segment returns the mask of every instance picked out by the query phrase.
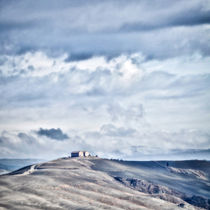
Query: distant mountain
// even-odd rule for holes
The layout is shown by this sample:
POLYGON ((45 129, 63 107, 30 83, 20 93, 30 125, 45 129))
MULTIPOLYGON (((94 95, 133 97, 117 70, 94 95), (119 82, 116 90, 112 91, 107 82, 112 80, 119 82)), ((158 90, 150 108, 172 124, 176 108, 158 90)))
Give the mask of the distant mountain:
POLYGON ((173 153, 172 154, 178 157, 180 156, 181 158, 186 160, 187 159, 194 159, 205 160, 203 159, 208 160, 210 160, 210 149, 188 149, 186 150, 173 150, 173 153))
MULTIPOLYGON (((155 160, 153 161, 160 160, 210 160, 210 149, 176 149, 163 153, 165 152, 160 151, 160 153, 148 154, 141 154, 138 150, 138 159, 145 160, 155 160)), ((129 159, 136 160, 136 157, 134 156, 130 156, 125 159, 129 159)), ((134 153, 135 155, 135 151, 134 149, 134 153)), ((142 149, 143 151, 143 148, 142 149)))
POLYGON ((69 209, 76 210, 81 209, 85 210, 92 209, 109 209, 113 210, 122 209, 154 209, 158 210, 171 209, 210 209, 210 162, 197 160, 187 161, 124 161, 103 159, 95 157, 84 157, 82 158, 63 158, 48 162, 30 165, 13 172, 9 174, 0 176, 0 208, 5 209, 69 209))
POLYGON ((0 174, 2 174, 10 172, 16 170, 25 166, 41 162, 45 161, 44 160, 38 159, 0 159, 0 174))

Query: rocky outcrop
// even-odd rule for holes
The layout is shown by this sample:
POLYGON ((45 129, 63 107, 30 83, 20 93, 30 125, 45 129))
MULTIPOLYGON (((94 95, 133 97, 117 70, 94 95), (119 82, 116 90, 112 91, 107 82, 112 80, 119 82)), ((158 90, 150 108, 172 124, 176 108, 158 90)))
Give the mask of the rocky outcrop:
POLYGON ((204 180, 208 180, 207 177, 207 176, 204 172, 200 170, 190 169, 184 169, 180 168, 168 167, 168 170, 172 173, 184 175, 193 176, 199 179, 204 180))
POLYGON ((210 200, 200 196, 189 196, 185 194, 169 188, 161 185, 152 183, 145 180, 136 179, 134 178, 130 178, 114 177, 117 181, 125 185, 126 186, 144 193, 150 194, 154 197, 158 197, 159 198, 176 204, 180 207, 182 208, 188 203, 195 206, 207 209, 210 209, 210 200))
POLYGON ((196 206, 206 209, 210 210, 208 209, 210 209, 210 199, 207 199, 200 196, 195 196, 195 195, 191 197, 183 197, 183 201, 184 200, 190 204, 196 206))

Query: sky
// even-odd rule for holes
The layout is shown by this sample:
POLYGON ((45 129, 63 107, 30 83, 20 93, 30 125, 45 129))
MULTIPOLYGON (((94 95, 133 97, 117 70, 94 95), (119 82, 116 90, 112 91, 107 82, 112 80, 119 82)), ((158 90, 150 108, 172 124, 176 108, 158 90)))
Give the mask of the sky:
POLYGON ((203 151, 210 156, 210 0, 164 0, 160 1, 156 0, 62 0, 58 1, 52 0, 27 0, 14 1, 0 0, 0 158, 36 158, 49 159, 71 155, 71 151, 78 150, 86 150, 95 155, 108 158, 131 159, 154 158, 162 155, 194 153, 203 151))

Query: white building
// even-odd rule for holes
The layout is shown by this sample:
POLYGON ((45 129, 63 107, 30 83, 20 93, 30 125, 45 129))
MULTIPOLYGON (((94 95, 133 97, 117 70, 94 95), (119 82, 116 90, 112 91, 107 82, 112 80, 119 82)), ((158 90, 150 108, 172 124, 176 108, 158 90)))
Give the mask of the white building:
POLYGON ((74 151, 72 152, 71 153, 71 157, 86 157, 90 156, 89 152, 85 151, 74 151))

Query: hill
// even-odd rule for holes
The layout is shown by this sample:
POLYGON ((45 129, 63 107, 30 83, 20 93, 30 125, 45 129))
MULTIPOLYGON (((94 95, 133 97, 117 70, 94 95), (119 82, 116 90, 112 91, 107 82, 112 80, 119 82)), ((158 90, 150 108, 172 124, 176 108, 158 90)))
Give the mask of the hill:
POLYGON ((63 158, 40 164, 36 164, 22 168, 9 174, 0 176, 0 208, 5 209, 105 209, 178 209, 182 208, 187 209, 209 209, 210 199, 210 187, 209 183, 210 177, 210 162, 205 161, 123 161, 102 159, 93 157, 87 158, 63 158))
POLYGON ((36 159, 0 159, 0 174, 3 174, 8 173, 12 171, 16 170, 22 167, 33 164, 43 161, 44 160, 36 159))

